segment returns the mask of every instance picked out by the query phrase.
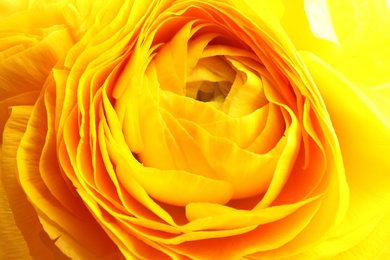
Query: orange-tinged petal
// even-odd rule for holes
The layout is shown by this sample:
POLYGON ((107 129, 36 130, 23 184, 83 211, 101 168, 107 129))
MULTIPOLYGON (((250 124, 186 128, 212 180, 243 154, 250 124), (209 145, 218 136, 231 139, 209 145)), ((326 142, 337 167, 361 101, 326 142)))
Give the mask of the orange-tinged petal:
MULTIPOLYGON (((2 40, 0 44, 0 112, 1 116, 0 123, 0 129, 2 132, 5 121, 8 117, 7 112, 8 106, 13 105, 26 105, 33 104, 36 100, 37 94, 42 88, 47 77, 58 60, 62 58, 75 42, 71 33, 66 27, 60 13, 61 9, 61 4, 52 3, 54 4, 40 3, 42 4, 35 4, 30 8, 24 11, 8 16, 0 21, 0 29, 2 32, 2 40)), ((26 5, 21 9, 26 9, 30 4, 19 2, 19 4, 26 5)))
MULTIPOLYGON (((17 155, 18 176, 21 186, 37 212, 44 229, 47 232, 51 239, 56 241, 56 245, 61 245, 61 250, 72 257, 92 256, 103 256, 116 251, 115 247, 102 231, 88 212, 79 212, 79 216, 65 208, 50 191, 49 188, 53 184, 52 180, 46 179, 49 187, 45 183, 40 172, 43 170, 53 170, 52 174, 56 174, 61 176, 61 172, 56 172, 54 167, 45 168, 40 166, 41 160, 41 154, 48 131, 47 127, 53 127, 47 124, 47 112, 42 95, 35 106, 25 134, 24 135, 20 144, 17 155)), ((63 190, 63 192, 67 192, 67 189, 63 190)))
POLYGON ((211 202, 224 204, 230 200, 233 194, 233 190, 230 183, 223 181, 210 179, 182 171, 169 170, 163 171, 150 168, 142 169, 142 166, 134 167, 129 167, 129 165, 119 165, 116 170, 117 170, 118 177, 126 188, 130 189, 131 186, 128 185, 129 178, 129 174, 135 174, 135 177, 150 196, 158 200, 172 205, 183 206, 193 202, 211 202), (202 193, 197 192, 202 189, 202 193), (175 195, 180 193, 180 196, 175 195))
MULTIPOLYGON (((5 154, 17 161, 20 182, 32 205, 32 213, 37 214, 47 236, 41 239, 44 248, 54 244, 72 258, 114 257, 121 253, 126 258, 188 259, 299 258, 329 257, 341 250, 349 250, 352 255, 365 252, 377 237, 385 241, 378 242, 372 257, 386 255, 389 200, 387 179, 390 137, 390 97, 384 71, 379 71, 377 79, 370 81, 370 76, 350 76, 360 85, 353 85, 309 54, 297 52, 278 20, 282 22, 296 47, 310 50, 334 63, 342 51, 349 32, 334 27, 334 1, 299 1, 294 4, 280 1, 231 0, 219 1, 116 1, 111 3, 103 1, 57 2, 44 10, 64 10, 58 19, 53 14, 33 23, 31 27, 53 25, 30 36, 9 34, 0 44, 0 61, 6 61, 5 72, 19 58, 24 59, 46 40, 58 34, 72 36, 69 47, 78 42, 73 48, 56 51, 51 63, 32 86, 14 89, 9 86, 20 82, 3 77, 7 84, 0 91, 6 94, 0 104, 1 124, 8 119, 8 105, 19 105, 25 102, 35 103, 36 97, 30 90, 39 91, 44 88, 34 108, 26 130, 17 131, 16 138, 8 131, 4 137, 22 141, 14 146, 7 140, 7 150, 19 146, 18 152, 9 150, 5 154), (344 129, 346 124, 360 126, 354 131, 344 129), (297 36, 295 24, 307 42, 297 36), (352 104, 344 104, 341 95, 345 95, 352 104), (369 122, 376 132, 362 123, 359 119, 369 122), (348 206, 349 194, 348 184, 351 188, 351 204, 348 206), (316 12, 305 15, 305 8, 316 12)), ((26 10, 25 15, 6 17, 5 21, 13 26, 18 16, 25 31, 31 29, 28 21, 37 16, 26 10)), ((18 115, 30 116, 23 106, 12 109, 6 129, 10 130, 18 115)), ((387 51, 384 43, 378 53, 385 53, 383 62, 376 55, 359 59, 358 65, 367 62, 385 63, 387 51)), ((350 71, 339 62, 332 65, 347 75, 350 71)), ((46 5, 48 1, 37 2, 34 11, 46 5)))
MULTIPOLYGON (((12 213, 16 226, 12 226, 4 227, 5 235, 2 241, 3 246, 7 243, 7 250, 3 250, 6 254, 10 254, 14 251, 18 252, 23 258, 31 256, 37 258, 53 259, 57 250, 53 242, 47 243, 44 242, 47 235, 45 234, 36 212, 30 203, 19 183, 17 178, 16 159, 16 155, 20 141, 25 133, 26 127, 31 114, 32 106, 17 106, 12 108, 12 113, 6 125, 4 133, 4 138, 2 146, 1 177, 2 186, 4 187, 5 194, 8 198, 9 208, 3 212, 12 213), (19 229, 13 234, 7 233, 16 227, 19 229)), ((5 221, 8 219, 4 216, 1 221, 5 221)), ((61 257, 60 253, 57 257, 61 257)))
POLYGON ((304 7, 307 19, 309 23, 310 29, 313 34, 317 38, 329 41, 339 45, 339 41, 334 28, 329 11, 328 3, 326 1, 316 0, 304 0, 304 7))
MULTIPOLYGON (((187 54, 187 41, 189 40, 191 31, 192 23, 188 23, 177 32, 169 43, 163 45, 163 46, 158 52, 155 58, 156 72, 158 76, 158 80, 163 88, 167 88, 166 90, 170 91, 177 94, 182 95, 185 93, 186 75, 186 59, 177 59, 177 57, 185 57, 187 54)), ((180 21, 176 21, 177 24, 180 21)))
MULTIPOLYGON (((5 125, 7 121, 10 114, 9 112, 9 108, 13 106, 24 105, 33 105, 36 101, 39 95, 39 91, 32 91, 34 92, 29 92, 25 93, 5 99, 0 101, 0 132, 3 133, 5 125)), ((0 135, 0 143, 2 143, 3 135, 0 135)))
MULTIPOLYGON (((110 237, 120 249, 123 255, 127 259, 139 258, 142 259, 151 259, 155 258, 162 259, 169 259, 164 253, 151 247, 137 238, 132 235, 129 235, 121 226, 117 224, 117 220, 112 216, 99 207, 94 198, 91 198, 89 194, 81 190, 79 190, 80 195, 86 203, 90 210, 94 213, 98 220, 106 230, 110 237)), ((175 254, 171 252, 171 257, 175 260, 175 254)))
MULTIPOLYGON (((11 259, 13 258, 18 259, 29 259, 30 255, 28 247, 24 238, 15 222, 14 215, 10 207, 8 199, 5 191, 3 186, 6 181, 3 180, 5 179, 2 175, 2 171, 0 167, 0 175, 1 179, 0 188, 0 228, 2 231, 2 235, 0 239, 0 243, 7 246, 3 246, 0 251, 0 259, 11 259)), ((3 163, 1 153, 0 155, 0 161, 3 163)))
POLYGON ((192 226, 199 225, 202 221, 208 223, 208 227, 204 227, 203 229, 234 229, 247 226, 267 224, 281 219, 291 214, 303 206, 319 198, 317 196, 309 199, 298 202, 294 204, 286 204, 281 206, 277 206, 265 208, 259 208, 251 210, 238 210, 230 207, 217 204, 207 203, 203 203, 199 202, 186 205, 186 216, 192 222, 185 226, 192 226))
POLYGON ((201 238, 207 234, 198 233, 199 239, 194 241, 185 243, 175 246, 170 246, 180 253, 195 259, 206 259, 210 257, 217 259, 239 259, 245 256, 251 256, 259 252, 276 249, 287 243, 289 241, 293 240, 295 236, 305 228, 318 209, 321 199, 318 199, 302 207, 288 217, 256 228, 251 231, 235 236, 228 236, 220 238, 202 240, 201 238))
MULTIPOLYGON (((286 124, 290 124, 286 130, 286 137, 284 137, 282 141, 284 145, 284 148, 281 153, 275 169, 273 175, 273 177, 265 194, 263 198, 256 207, 261 208, 269 206, 277 197, 280 193, 283 187, 287 181, 294 163, 298 155, 301 143, 300 132, 301 131, 296 118, 293 115, 286 124)), ((291 113, 291 109, 287 108, 287 112, 291 113)))

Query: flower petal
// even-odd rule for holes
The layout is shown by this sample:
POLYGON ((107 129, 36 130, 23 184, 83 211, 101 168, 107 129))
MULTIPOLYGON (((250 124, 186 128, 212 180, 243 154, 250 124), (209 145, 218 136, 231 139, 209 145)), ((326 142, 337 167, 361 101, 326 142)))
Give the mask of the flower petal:
MULTIPOLYGON (((340 237, 345 236, 362 226, 369 225, 373 228, 377 225, 377 217, 384 214, 390 207, 390 181, 389 177, 390 167, 390 125, 386 119, 370 100, 364 97, 358 88, 321 60, 310 53, 300 52, 324 99, 339 141, 344 162, 347 181, 350 188, 351 195, 349 208, 345 218, 332 237, 340 237)), ((363 230, 354 236, 362 239, 368 234, 363 230)), ((352 247, 353 243, 345 246, 352 247)))
MULTIPOLYGON (((322 30, 310 24, 310 20, 308 20, 307 15, 312 15, 306 12, 305 7, 310 6, 310 4, 306 4, 307 1, 303 0, 299 0, 297 1, 285 1, 285 14, 281 21, 283 28, 288 35, 290 39, 298 50, 303 50, 310 51, 327 61, 333 59, 339 52, 340 46, 332 41, 322 39, 325 38, 336 38, 333 36, 321 36, 322 30), (321 38, 317 38, 311 29, 311 25, 315 30, 316 34, 320 34, 321 38)), ((328 20, 328 14, 321 9, 321 5, 318 5, 318 2, 322 2, 325 3, 326 1, 316 1, 317 5, 313 4, 313 6, 327 17, 326 20, 328 20)), ((319 18, 314 15, 310 17, 315 20, 319 18)), ((328 27, 332 26, 327 21, 328 27)), ((310 0, 309 0, 312 4, 314 1, 310 0)), ((318 25, 318 27, 323 25, 318 25)))
MULTIPOLYGON (((43 237, 47 236, 44 231, 35 211, 18 182, 16 164, 16 155, 20 141, 24 135, 31 112, 32 106, 18 106, 12 108, 11 115, 6 125, 4 132, 4 138, 2 146, 3 151, 1 165, 1 181, 5 191, 5 194, 8 198, 9 208, 3 213, 13 214, 14 222, 18 226, 12 225, 1 227, 5 234, 1 239, 2 245, 7 245, 6 250, 7 254, 13 254, 13 250, 24 257, 28 257, 30 255, 35 258, 39 258, 50 259, 54 257, 53 252, 56 252, 56 247, 52 241, 50 245, 43 242, 43 237), (20 228, 14 233, 7 233, 16 228, 20 228), (11 209, 11 212, 7 211, 11 209)), ((5 224, 7 220, 6 216, 2 216, 1 220, 1 224, 5 224)))
POLYGON ((339 41, 333 26, 329 11, 328 5, 326 1, 318 0, 305 0, 304 3, 305 12, 310 26, 310 28, 315 37, 333 42, 334 43, 339 44, 339 41))
MULTIPOLYGON (((62 174, 56 166, 56 161, 52 161, 53 165, 47 165, 48 161, 42 163, 42 151, 45 145, 46 135, 53 132, 47 130, 53 125, 48 125, 47 116, 48 111, 44 102, 44 97, 42 94, 33 110, 26 132, 23 137, 20 144, 17 155, 17 163, 19 182, 38 215, 44 229, 57 246, 61 246, 61 250, 66 254, 73 258, 98 257, 115 252, 116 248, 110 241, 106 235, 96 223, 88 211, 72 212, 65 208, 58 199, 62 197, 57 194, 53 195, 49 188, 62 174), (60 175, 55 178, 49 177, 45 174, 41 174, 41 170, 49 170, 53 174, 60 175), (45 181, 50 185, 48 187, 45 181)), ((61 185, 62 192, 68 192, 69 195, 73 195, 61 185)), ((54 117, 50 113, 49 116, 54 117)))
POLYGON ((388 32, 390 29, 390 7, 388 1, 384 0, 358 1, 346 1, 330 0, 328 2, 333 24, 341 41, 342 49, 334 59, 331 64, 346 77, 351 81, 358 85, 366 85, 372 87, 379 87, 388 84, 390 80, 389 72, 390 68, 390 38, 388 32))

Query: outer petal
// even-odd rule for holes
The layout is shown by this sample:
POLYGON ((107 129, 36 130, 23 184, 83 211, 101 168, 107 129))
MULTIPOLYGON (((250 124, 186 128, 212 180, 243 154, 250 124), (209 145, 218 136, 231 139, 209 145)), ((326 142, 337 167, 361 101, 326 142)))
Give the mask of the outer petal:
POLYGON ((0 19, 7 16, 17 12, 21 10, 26 9, 28 6, 28 0, 22 0, 18 1, 14 0, 4 0, 0 2, 0 19))
POLYGON ((385 85, 389 86, 390 76, 388 72, 390 69, 390 38, 389 34, 390 26, 390 6, 388 1, 384 0, 376 0, 362 1, 358 0, 350 1, 346 1, 328 0, 330 13, 334 27, 341 42, 341 51, 331 64, 346 77, 351 81, 358 85, 366 85, 372 87, 382 87, 385 85))
POLYGON ((79 197, 75 195, 74 187, 66 187, 60 170, 57 164, 57 155, 55 152, 54 109, 55 98, 54 85, 49 85, 45 94, 45 100, 42 96, 38 101, 34 108, 28 127, 19 147, 17 159, 20 183, 33 205, 35 209, 39 214, 39 218, 45 231, 56 244, 64 253, 72 258, 93 259, 104 257, 113 257, 117 252, 117 248, 108 238, 85 208, 79 197))
MULTIPOLYGON (((0 244, 8 246, 2 246, 0 250, 0 258, 3 259, 17 258, 18 259, 29 259, 29 251, 26 243, 21 233, 16 224, 14 219, 14 215, 10 208, 9 202, 4 187, 3 178, 5 180, 3 167, 0 167, 0 176, 1 180, 0 185, 0 227, 1 233, 0 240, 0 244)), ((0 161, 2 165, 3 163, 2 148, 0 154, 0 161)))
POLYGON ((390 38, 388 33, 390 29, 390 6, 387 0, 370 0, 366 1, 356 0, 329 0, 325 1, 317 0, 301 0, 299 1, 285 1, 285 11, 281 23, 298 50, 303 50, 312 52, 331 65, 351 81, 359 86, 366 85, 374 88, 379 92, 386 95, 389 100, 390 94, 390 76, 388 72, 390 68, 390 38))
POLYGON ((12 105, 23 105, 35 103, 38 93, 44 84, 53 67, 68 51, 74 43, 73 35, 64 24, 61 8, 61 4, 50 4, 41 2, 30 9, 8 16, 0 20, 0 113, 0 132, 2 132, 6 121, 8 117, 8 107, 12 105))
POLYGON ((332 24, 329 24, 329 15, 326 1, 308 0, 299 0, 297 1, 284 1, 285 7, 285 12, 281 22, 282 26, 298 50, 304 50, 312 52, 326 61, 331 61, 339 52, 340 47, 334 39, 335 37, 332 32, 332 24), (313 14, 308 12, 314 12, 314 14, 308 17, 307 14, 313 14), (323 27, 327 28, 326 31, 323 27))
MULTIPOLYGON (((4 132, 3 155, 1 162, 1 182, 4 187, 4 194, 1 194, 2 205, 2 213, 0 221, 1 229, 2 233, 1 238, 1 244, 7 247, 2 246, 0 257, 8 259, 12 257, 22 259, 29 258, 31 256, 38 259, 54 259, 53 252, 57 252, 57 250, 52 242, 45 244, 45 240, 50 241, 44 232, 34 209, 29 202, 24 192, 21 188, 17 180, 16 173, 16 153, 21 139, 25 131, 26 126, 31 113, 32 107, 25 106, 23 107, 17 107, 13 108, 11 116, 7 124, 4 132)), ((61 254, 56 256, 60 259, 61 254)))
MULTIPOLYGON (((312 54, 302 52, 301 55, 306 63, 323 97, 328 110, 340 144, 346 171, 347 180, 350 187, 351 197, 349 209, 343 222, 329 240, 334 242, 334 246, 330 248, 333 252, 342 251, 350 248, 363 239, 377 226, 378 222, 390 208, 390 134, 390 123, 382 113, 390 110, 381 111, 368 99, 362 93, 359 89, 344 78, 334 70, 312 54), (335 241, 344 239, 350 243, 338 243, 335 241)), ((320 247, 324 254, 330 254, 331 250, 320 247)), ((375 240, 368 239, 367 243, 376 243, 375 240)), ((388 221, 384 218, 385 226, 388 221)))
POLYGON ((377 225, 374 229, 370 230, 369 235, 352 248, 349 250, 340 254, 335 257, 336 260, 348 259, 349 258, 354 259, 358 259, 363 256, 366 259, 389 259, 390 239, 390 211, 389 209, 385 215, 380 217, 377 225))

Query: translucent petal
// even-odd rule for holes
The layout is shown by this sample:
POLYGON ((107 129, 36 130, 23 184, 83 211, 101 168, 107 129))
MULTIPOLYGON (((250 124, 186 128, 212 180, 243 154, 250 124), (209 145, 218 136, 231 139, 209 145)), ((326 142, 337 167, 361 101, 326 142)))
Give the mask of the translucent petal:
POLYGON ((290 39, 298 50, 304 50, 312 52, 327 61, 334 59, 339 52, 340 46, 333 42, 334 36, 332 30, 332 25, 329 21, 329 15, 321 6, 326 5, 326 1, 298 0, 300 1, 284 1, 285 5, 285 12, 281 22, 282 27, 288 35, 290 39), (312 13, 308 14, 306 13, 305 7, 310 6, 310 2, 316 11, 317 9, 325 18, 320 21, 318 16, 312 13), (329 28, 330 33, 324 36, 320 35, 324 32, 320 27, 325 27, 329 28), (316 26, 310 24, 310 19, 308 19, 308 15, 315 21, 318 22, 316 26), (316 37, 311 29, 311 25, 321 37, 321 38, 316 37), (332 41, 326 40, 331 37, 332 41), (321 23, 325 19, 325 24, 321 23))
POLYGON ((322 1, 318 0, 302 0, 293 2, 285 1, 285 13, 281 22, 283 27, 298 50, 305 50, 313 53, 334 67, 350 80, 359 86, 364 85, 372 87, 379 87, 387 85, 390 80, 388 71, 390 67, 389 58, 390 39, 387 32, 390 28, 390 9, 386 0, 372 0, 368 1, 354 0, 345 0, 341 1, 335 0, 322 1))
POLYGON ((315 37, 333 42, 334 43, 339 44, 339 41, 333 26, 327 2, 322 0, 305 0, 304 3, 305 12, 310 26, 311 31, 315 37))
POLYGON ((388 32, 390 29, 390 8, 387 1, 383 0, 375 0, 363 1, 359 0, 343 1, 332 0, 328 1, 333 24, 340 39, 342 44, 342 50, 331 64, 351 81, 358 85, 366 85, 372 87, 377 87, 387 84, 390 80, 389 74, 390 64, 389 60, 390 54, 390 39, 388 32))

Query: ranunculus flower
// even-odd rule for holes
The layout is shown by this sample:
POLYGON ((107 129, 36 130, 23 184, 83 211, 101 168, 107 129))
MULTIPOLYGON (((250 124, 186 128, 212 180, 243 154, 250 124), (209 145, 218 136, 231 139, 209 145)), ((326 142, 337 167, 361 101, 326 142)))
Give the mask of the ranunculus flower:
POLYGON ((388 1, 320 1, 184 0, 60 1, 38 0, 33 3, 5 1, 1 19, 0 92, 0 126, 2 133, 1 166, 1 258, 76 259, 326 259, 337 257, 341 259, 385 259, 390 256, 390 62, 390 9, 388 1))

